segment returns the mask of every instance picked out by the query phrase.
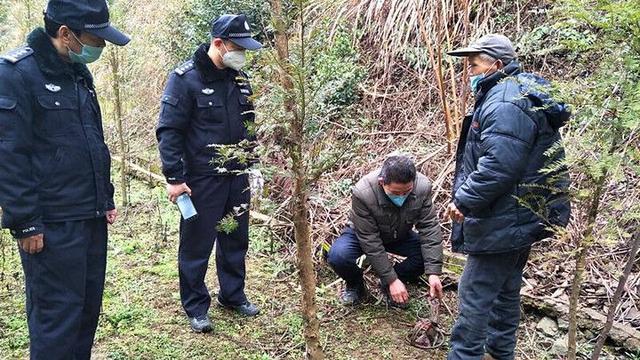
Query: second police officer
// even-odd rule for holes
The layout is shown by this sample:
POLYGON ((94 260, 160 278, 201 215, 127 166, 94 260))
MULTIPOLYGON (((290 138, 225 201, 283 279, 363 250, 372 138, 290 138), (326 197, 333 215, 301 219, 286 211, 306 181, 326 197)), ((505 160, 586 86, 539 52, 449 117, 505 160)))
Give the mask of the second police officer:
POLYGON ((224 15, 212 22, 211 43, 200 45, 191 59, 181 65, 170 74, 161 102, 159 121, 156 133, 169 199, 173 202, 184 193, 190 195, 199 216, 192 221, 181 219, 179 254, 178 259, 181 301, 193 331, 206 332, 213 330, 208 314, 211 298, 204 279, 214 244, 216 247, 216 266, 220 288, 217 303, 246 316, 255 316, 260 312, 255 305, 249 302, 244 292, 245 278, 245 260, 249 239, 248 229, 250 192, 245 154, 252 154, 255 140, 253 104, 250 99, 252 92, 246 74, 240 71, 245 62, 245 51, 261 49, 262 45, 251 37, 250 27, 244 15, 224 15), (230 215, 236 219, 237 227, 231 231, 217 231, 222 219, 230 215), (223 158, 218 145, 239 147, 231 153, 241 154, 233 158, 223 158))

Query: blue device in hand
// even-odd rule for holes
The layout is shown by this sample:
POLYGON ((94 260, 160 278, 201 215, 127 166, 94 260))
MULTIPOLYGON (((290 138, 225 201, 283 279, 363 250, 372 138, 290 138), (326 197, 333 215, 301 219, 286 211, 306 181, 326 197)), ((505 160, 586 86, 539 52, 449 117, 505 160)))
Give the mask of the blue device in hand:
POLYGON ((182 193, 177 199, 177 204, 183 219, 187 222, 193 221, 198 218, 198 214, 196 210, 191 199, 187 193, 182 193))

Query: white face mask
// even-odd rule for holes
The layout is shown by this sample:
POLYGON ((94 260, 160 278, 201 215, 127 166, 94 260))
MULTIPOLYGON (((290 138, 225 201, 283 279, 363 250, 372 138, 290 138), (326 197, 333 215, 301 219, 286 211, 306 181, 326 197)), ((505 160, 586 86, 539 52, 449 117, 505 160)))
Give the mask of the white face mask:
POLYGON ((241 50, 229 51, 224 43, 223 44, 226 52, 222 57, 222 61, 224 65, 237 71, 241 69, 246 63, 246 57, 245 50, 241 50))

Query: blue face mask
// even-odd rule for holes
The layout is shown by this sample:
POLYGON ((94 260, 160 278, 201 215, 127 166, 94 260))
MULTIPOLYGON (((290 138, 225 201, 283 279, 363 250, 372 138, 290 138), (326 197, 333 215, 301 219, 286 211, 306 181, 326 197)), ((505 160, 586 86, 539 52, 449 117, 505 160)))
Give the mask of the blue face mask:
POLYGON ((393 204, 398 207, 402 207, 408 196, 409 195, 399 195, 387 194, 387 195, 393 204))
POLYGON ((473 93, 474 94, 476 94, 478 92, 479 84, 485 77, 485 75, 484 74, 481 74, 477 75, 470 77, 470 86, 473 93))
POLYGON ((480 82, 485 79, 488 75, 487 74, 493 66, 495 62, 491 65, 490 69, 481 74, 475 75, 470 77, 470 87, 474 95, 478 93, 479 87, 480 82))
POLYGON ((70 60, 74 63, 87 64, 94 62, 99 59, 103 51, 104 47, 96 47, 83 44, 72 32, 73 35, 76 39, 82 46, 81 53, 78 54, 69 48, 69 56, 70 60))

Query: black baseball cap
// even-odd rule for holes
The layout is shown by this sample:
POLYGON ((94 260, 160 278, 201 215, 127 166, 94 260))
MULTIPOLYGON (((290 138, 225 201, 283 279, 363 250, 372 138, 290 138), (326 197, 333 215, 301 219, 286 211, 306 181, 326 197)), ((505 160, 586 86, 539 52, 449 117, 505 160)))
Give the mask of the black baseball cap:
POLYGON ((496 59, 501 60, 503 64, 507 64, 516 58, 516 53, 510 40, 506 36, 498 34, 490 34, 484 36, 465 47, 448 52, 449 55, 461 57, 466 57, 477 54, 482 53, 486 54, 496 59))
POLYGON ((116 45, 122 46, 127 44, 130 40, 130 37, 112 26, 109 20, 109 12, 106 0, 49 0, 45 12, 45 16, 57 23, 65 25, 73 29, 89 33, 116 45))
POLYGON ((256 50, 262 48, 262 44, 251 37, 251 28, 244 14, 233 15, 229 14, 225 14, 213 21, 211 33, 212 38, 219 38, 228 40, 241 47, 248 50, 256 50))

